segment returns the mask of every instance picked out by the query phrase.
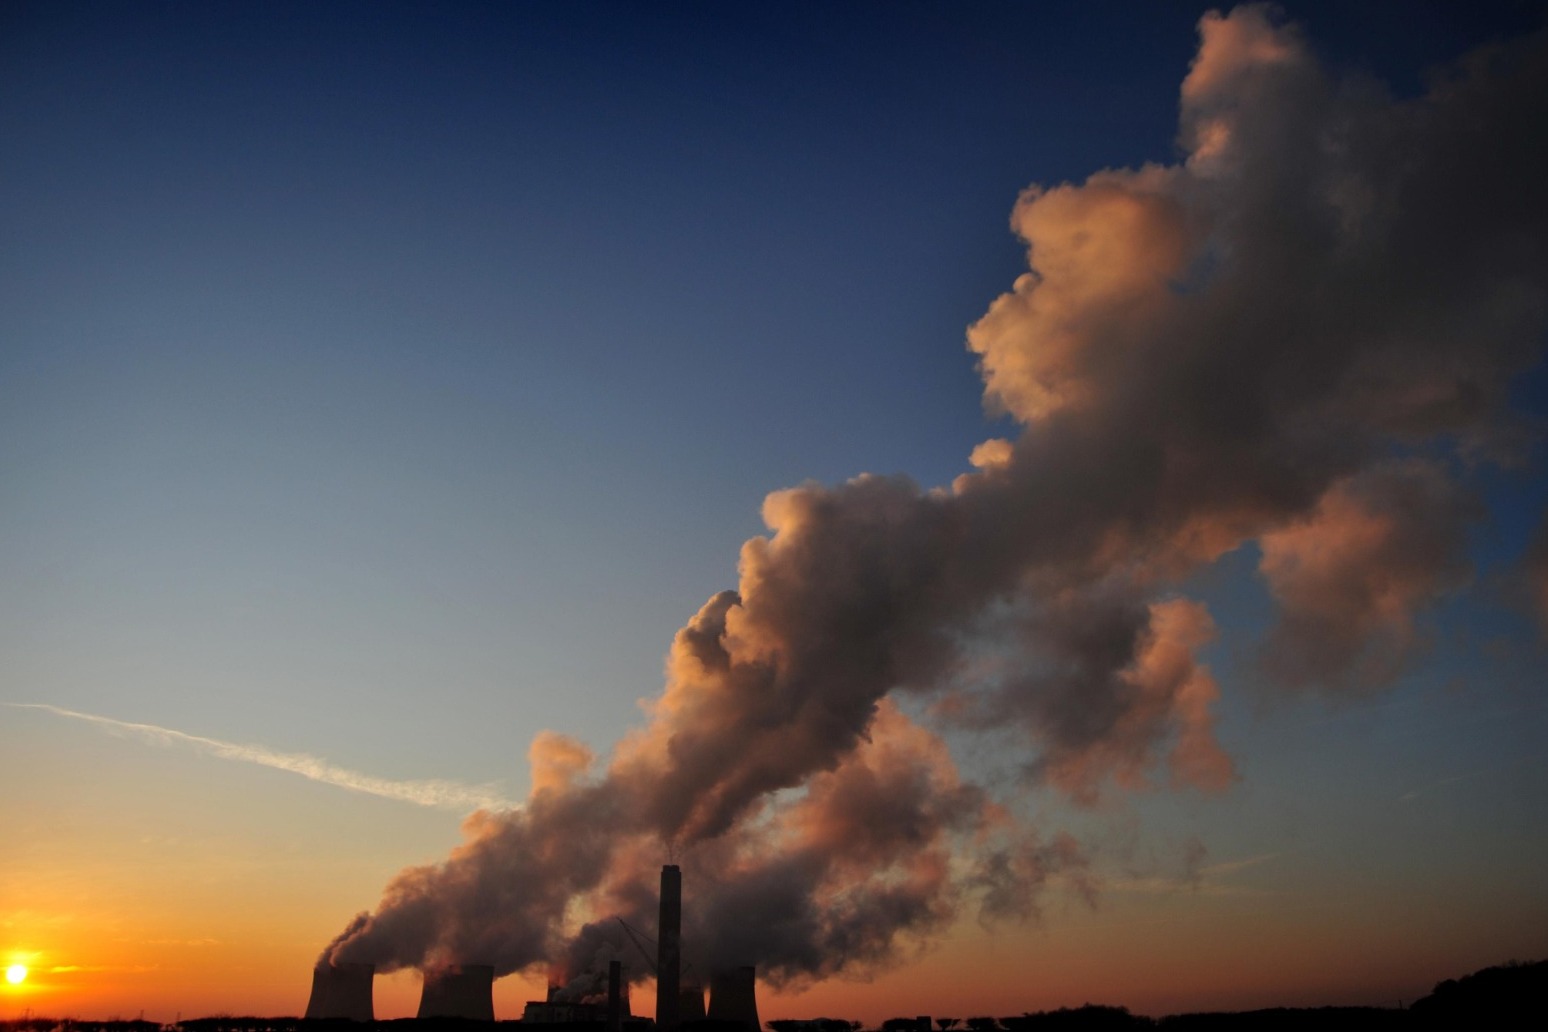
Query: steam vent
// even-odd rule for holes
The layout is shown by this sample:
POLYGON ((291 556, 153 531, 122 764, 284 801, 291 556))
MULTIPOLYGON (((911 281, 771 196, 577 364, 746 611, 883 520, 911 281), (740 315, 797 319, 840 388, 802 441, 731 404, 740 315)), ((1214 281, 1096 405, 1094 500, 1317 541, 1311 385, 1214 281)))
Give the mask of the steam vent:
POLYGON ((374 964, 364 963, 331 964, 325 962, 314 968, 311 993, 305 1013, 307 1019, 344 1019, 354 1021, 370 1022, 374 1020, 373 997, 374 964))
POLYGON ((757 1010, 755 994, 755 967, 741 966, 722 970, 712 975, 708 1016, 711 1021, 722 1021, 741 1024, 747 1032, 758 1032, 761 1028, 757 1010))
POLYGON ((492 997, 493 969, 492 965, 464 965, 425 972, 421 1000, 417 1016, 421 1018, 460 1018, 487 1021, 494 1021, 492 997))

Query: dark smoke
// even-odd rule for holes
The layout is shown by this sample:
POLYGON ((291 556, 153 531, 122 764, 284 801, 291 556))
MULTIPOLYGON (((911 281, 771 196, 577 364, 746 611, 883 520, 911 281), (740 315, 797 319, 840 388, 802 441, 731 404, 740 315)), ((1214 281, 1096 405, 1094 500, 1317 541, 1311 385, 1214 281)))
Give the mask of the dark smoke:
POLYGON ((712 597, 676 637, 649 724, 621 742, 600 772, 580 745, 550 734, 533 745, 535 793, 522 810, 470 817, 464 842, 445 863, 401 872, 373 913, 340 936, 327 955, 391 967, 493 962, 499 975, 543 964, 579 978, 614 956, 636 963, 611 914, 649 932, 663 843, 679 848, 690 897, 683 938, 692 964, 752 964, 780 983, 893 964, 970 906, 984 919, 1035 916, 1040 888, 1053 877, 1089 892, 1081 850, 1070 838, 1037 835, 957 773, 942 741, 897 708, 894 692, 930 701, 964 728, 1011 725, 1025 734, 1034 782, 1080 801, 1158 784, 1219 790, 1236 776, 1212 729, 1217 683, 1195 657, 1215 631, 1205 606, 1176 594, 1190 573, 1254 542, 1280 617, 1260 649, 1264 670, 1279 684, 1337 695, 1379 690, 1423 647, 1422 611, 1469 578, 1462 537, 1475 508, 1456 479, 1461 460, 1485 461, 1518 430, 1504 404, 1508 381, 1540 352, 1548 297, 1548 201, 1537 151, 1548 134, 1548 48, 1542 35, 1467 58, 1421 98, 1397 101, 1372 84, 1336 82, 1319 67, 1293 27, 1276 26, 1263 6, 1204 18, 1199 52, 1181 89, 1180 164, 1098 172, 1083 183, 1026 190, 1011 220, 1029 247, 1029 268, 968 332, 991 406, 1023 424, 1019 439, 986 441, 950 488, 923 489, 905 478, 870 476, 772 493, 763 508, 770 534, 742 547, 739 589, 712 597))

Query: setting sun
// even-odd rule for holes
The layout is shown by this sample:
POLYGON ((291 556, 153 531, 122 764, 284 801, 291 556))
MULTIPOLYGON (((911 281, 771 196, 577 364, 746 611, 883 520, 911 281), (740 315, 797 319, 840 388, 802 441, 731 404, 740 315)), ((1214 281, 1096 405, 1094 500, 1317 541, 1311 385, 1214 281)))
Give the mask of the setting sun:
POLYGON ((28 973, 28 969, 25 965, 19 964, 13 964, 6 968, 5 977, 7 982, 13 984, 18 984, 24 981, 28 973))

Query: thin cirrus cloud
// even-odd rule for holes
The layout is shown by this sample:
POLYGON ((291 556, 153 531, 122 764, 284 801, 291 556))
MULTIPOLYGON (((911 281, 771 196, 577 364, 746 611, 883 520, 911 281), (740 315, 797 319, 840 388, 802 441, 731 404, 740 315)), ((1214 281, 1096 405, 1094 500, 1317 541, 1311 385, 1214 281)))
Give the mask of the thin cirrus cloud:
POLYGON ((3 704, 13 708, 38 710, 92 724, 110 733, 166 746, 184 746, 203 754, 222 759, 251 763, 293 773, 314 781, 354 791, 417 805, 466 813, 478 809, 508 809, 517 805, 501 796, 493 784, 470 784, 444 779, 401 780, 378 777, 338 766, 308 754, 279 752, 260 745, 241 744, 191 734, 151 724, 128 722, 42 703, 7 703, 3 704))

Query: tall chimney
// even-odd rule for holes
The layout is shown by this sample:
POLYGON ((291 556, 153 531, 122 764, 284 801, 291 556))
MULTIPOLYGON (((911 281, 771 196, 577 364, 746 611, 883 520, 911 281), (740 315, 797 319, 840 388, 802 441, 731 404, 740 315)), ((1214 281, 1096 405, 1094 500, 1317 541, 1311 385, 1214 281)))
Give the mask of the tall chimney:
POLYGON ((658 936, 656 1022, 658 1030, 674 1029, 679 1023, 681 949, 680 944, 681 914, 681 871, 677 865, 664 865, 661 873, 658 936))
POLYGON ((621 1032, 622 1024, 622 963, 612 959, 609 963, 608 980, 607 1013, 607 1032, 621 1032))
POLYGON ((494 1021, 492 998, 493 966, 489 965, 463 965, 424 971, 424 982, 417 1018, 461 1018, 485 1021, 494 1021))
POLYGON ((708 1015, 710 1021, 720 1021, 740 1024, 746 1032, 760 1032, 761 1028, 756 1005, 755 986, 755 967, 743 966, 719 971, 712 975, 708 1015))
POLYGON ((342 1019, 354 1021, 370 1022, 374 1020, 372 992, 373 986, 374 964, 364 963, 333 964, 325 960, 314 968, 311 993, 305 1014, 307 1019, 342 1019))

